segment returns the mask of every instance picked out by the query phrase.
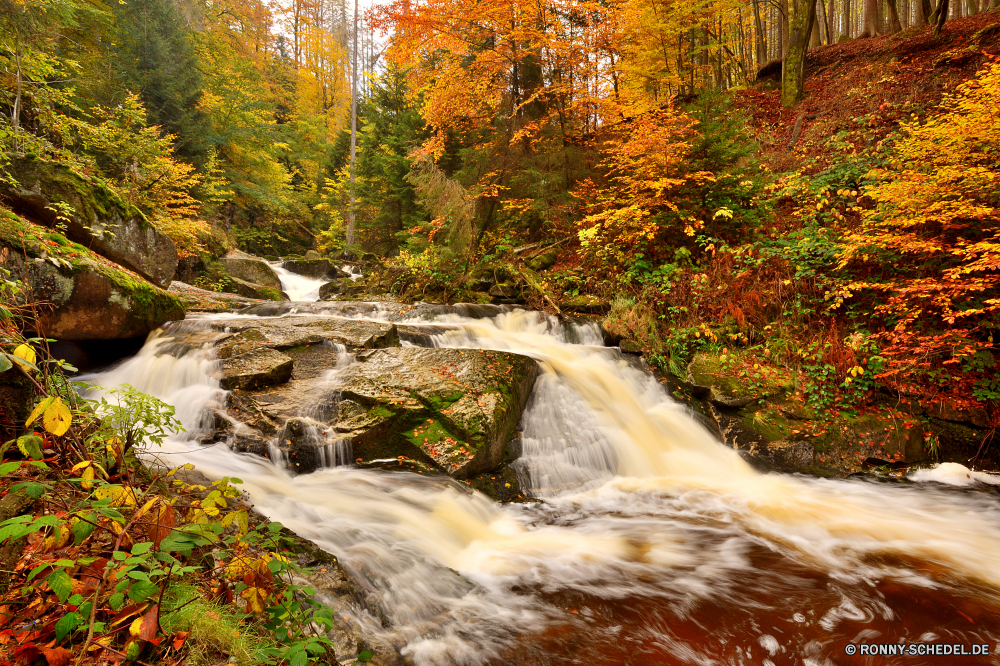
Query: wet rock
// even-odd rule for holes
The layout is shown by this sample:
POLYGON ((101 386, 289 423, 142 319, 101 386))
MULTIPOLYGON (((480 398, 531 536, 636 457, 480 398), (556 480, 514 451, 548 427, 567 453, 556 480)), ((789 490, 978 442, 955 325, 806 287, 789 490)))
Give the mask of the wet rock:
POLYGON ((312 259, 310 260, 287 260, 283 262, 282 267, 293 273, 317 279, 325 278, 332 279, 345 279, 350 278, 349 274, 342 270, 327 259, 312 259))
POLYGON ((260 347, 226 359, 221 363, 220 385, 226 389, 257 389, 286 382, 290 379, 293 368, 292 359, 278 351, 264 347, 260 347))
POLYGON ((169 292, 179 298, 187 311, 218 312, 229 312, 245 308, 256 303, 256 300, 233 294, 205 290, 179 281, 175 281, 170 284, 169 292))
POLYGON ((496 467, 502 462, 505 446, 519 419, 538 373, 537 364, 529 357, 503 352, 457 349, 392 348, 376 351, 363 363, 354 364, 344 375, 336 429, 353 447, 353 455, 364 460, 406 457, 427 462, 457 478, 465 478, 496 467))
POLYGON ((242 354, 257 348, 264 347, 282 351, 297 347, 321 343, 325 338, 302 328, 285 325, 268 325, 245 329, 219 342, 216 347, 218 356, 223 359, 242 354))
POLYGON ((258 300, 271 300, 276 301, 289 300, 288 296, 278 288, 269 287, 259 284, 252 283, 230 275, 228 287, 228 291, 243 297, 258 300))
POLYGON ((333 318, 290 317, 286 319, 292 325, 306 330, 332 342, 344 345, 349 348, 373 349, 394 346, 398 344, 398 338, 395 324, 361 320, 357 321, 333 318))
POLYGON ((231 252, 225 256, 220 258, 219 262, 223 265, 230 276, 246 282, 274 289, 281 290, 281 283, 279 277, 270 265, 261 259, 238 252, 231 252))
POLYGON ((460 327, 455 326, 439 325, 408 325, 398 324, 396 327, 400 342, 404 343, 408 343, 414 346, 421 347, 431 348, 435 346, 433 337, 451 330, 456 330, 460 327))
POLYGON ((319 296, 320 300, 333 300, 340 292, 341 288, 341 284, 340 280, 332 280, 329 282, 325 283, 319 287, 319 296))
POLYGON ((57 221, 65 222, 65 237, 120 265, 133 271, 161 289, 168 287, 174 276, 178 261, 176 247, 171 239, 156 229, 137 208, 123 200, 99 181, 80 175, 65 165, 38 159, 14 159, 6 167, 19 185, 13 185, 0 181, 0 198, 23 216, 54 229, 57 221), (60 210, 59 205, 69 206, 69 210, 60 210))
POLYGON ((734 376, 728 373, 721 357, 700 353, 695 355, 688 367, 687 382, 692 386, 696 396, 704 398, 721 407, 744 407, 757 400, 779 394, 791 389, 792 385, 790 381, 760 379, 755 385, 748 378, 734 376))
MULTIPOLYGON (((50 251, 28 242, 18 241, 7 243, 10 219, 0 220, 0 266, 10 271, 13 278, 22 280, 28 288, 23 296, 35 302, 48 302, 52 307, 39 309, 37 319, 29 325, 49 337, 66 340, 105 340, 145 336, 165 322, 184 318, 184 308, 177 297, 137 276, 98 257, 81 246, 76 246, 67 252, 50 251)), ((20 221, 24 230, 43 232, 42 228, 20 221)))

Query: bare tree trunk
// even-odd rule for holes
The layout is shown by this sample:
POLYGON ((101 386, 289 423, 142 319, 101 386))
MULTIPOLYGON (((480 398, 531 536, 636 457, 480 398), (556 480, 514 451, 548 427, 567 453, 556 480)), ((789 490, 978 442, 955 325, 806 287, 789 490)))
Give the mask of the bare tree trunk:
POLYGON ((356 212, 355 208, 356 198, 355 186, 356 178, 356 140, 357 118, 357 77, 358 25, 358 0, 354 0, 354 37, 352 51, 352 86, 351 119, 350 173, 350 203, 349 218, 346 236, 346 243, 348 252, 354 244, 356 227, 356 212))
POLYGON ((780 56, 783 61, 787 53, 790 38, 789 17, 789 0, 780 0, 779 5, 780 13, 780 39, 779 44, 781 48, 780 52, 780 56))
POLYGON ((949 5, 949 0, 940 0, 936 11, 934 37, 939 37, 944 24, 948 17, 949 5))
POLYGON ((792 107, 801 99, 804 93, 804 68, 808 47, 809 37, 816 18, 816 0, 792 0, 789 4, 791 11, 789 18, 789 37, 785 56, 782 68, 782 88, 781 101, 783 106, 792 107))
POLYGON ((843 27, 842 34, 849 39, 853 37, 853 31, 852 0, 843 0, 843 27))
POLYGON ((899 18, 897 4, 897 0, 885 0, 888 8, 890 25, 889 28, 890 34, 895 34, 902 31, 902 27, 899 18))
POLYGON ((878 0, 865 0, 863 31, 863 36, 870 37, 878 36, 878 0))
POLYGON ((927 25, 931 14, 933 10, 930 0, 917 0, 916 4, 917 6, 917 24, 923 26, 927 25))
POLYGON ((766 61, 766 45, 763 32, 760 11, 760 4, 759 0, 753 0, 754 24, 756 39, 755 49, 756 65, 759 69, 766 61))

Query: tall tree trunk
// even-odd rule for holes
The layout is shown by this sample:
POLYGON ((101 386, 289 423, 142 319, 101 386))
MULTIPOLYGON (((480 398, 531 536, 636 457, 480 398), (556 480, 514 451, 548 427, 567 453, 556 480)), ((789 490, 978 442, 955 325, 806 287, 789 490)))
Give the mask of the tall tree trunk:
POLYGON ((779 57, 783 60, 786 56, 790 38, 789 34, 790 30, 789 23, 789 0, 779 0, 780 18, 780 37, 779 44, 781 48, 779 57))
POLYGON ((346 236, 346 244, 349 252, 355 241, 356 223, 356 193, 355 189, 356 175, 356 140, 357 118, 357 67, 358 45, 358 0, 354 0, 354 23, 352 53, 352 84, 350 162, 350 201, 349 218, 346 236))
POLYGON ((886 0, 889 16, 889 34, 895 34, 902 31, 900 20, 898 13, 897 0, 886 0))
POLYGON ((949 11, 949 0, 940 0, 936 11, 934 37, 939 37, 944 24, 947 19, 949 11))
POLYGON ((931 14, 933 10, 930 0, 917 0, 916 4, 917 12, 917 24, 921 26, 927 25, 931 14))
POLYGON ((852 0, 843 0, 843 27, 842 34, 849 39, 853 37, 853 29, 852 0))
POLYGON ((878 36, 879 9, 878 4, 878 0, 865 0, 864 13, 863 36, 872 37, 878 36))
POLYGON ((755 45, 756 66, 759 68, 766 62, 766 46, 760 12, 760 0, 753 0, 754 26, 756 38, 755 45))
POLYGON ((782 69, 782 88, 781 101, 783 106, 792 107, 801 99, 804 93, 804 69, 808 46, 809 37, 816 18, 816 0, 790 0, 789 33, 788 43, 782 69))

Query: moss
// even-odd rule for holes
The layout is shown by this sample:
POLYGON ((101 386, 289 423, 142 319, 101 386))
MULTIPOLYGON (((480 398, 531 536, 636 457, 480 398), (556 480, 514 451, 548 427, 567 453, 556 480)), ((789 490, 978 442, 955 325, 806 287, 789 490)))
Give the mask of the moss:
POLYGON ((160 309, 167 311, 183 311, 183 304, 176 296, 160 289, 120 267, 111 264, 105 259, 79 244, 71 243, 60 234, 51 232, 22 218, 7 209, 0 217, 0 243, 22 250, 29 257, 40 257, 43 251, 50 256, 67 261, 70 265, 69 275, 75 275, 85 271, 93 271, 105 277, 141 310, 160 309))

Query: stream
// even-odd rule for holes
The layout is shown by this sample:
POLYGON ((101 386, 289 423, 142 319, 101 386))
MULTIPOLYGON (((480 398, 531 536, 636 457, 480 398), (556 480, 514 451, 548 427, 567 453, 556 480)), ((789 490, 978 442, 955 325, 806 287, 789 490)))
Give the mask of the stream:
MULTIPOLYGON (((137 355, 86 379, 102 387, 128 383, 173 405, 186 430, 151 453, 170 466, 192 463, 208 477, 238 476, 255 509, 333 554, 379 604, 382 618, 358 609, 353 619, 418 665, 721 664, 996 664, 1000 653, 1000 501, 987 474, 976 485, 955 465, 917 473, 908 481, 838 480, 760 473, 719 441, 636 362, 605 346, 596 324, 566 324, 540 313, 498 308, 489 317, 473 318, 460 308, 443 308, 430 318, 395 319, 396 323, 451 325, 432 337, 435 346, 510 351, 533 357, 542 369, 522 419, 522 453, 514 465, 535 502, 499 505, 447 477, 336 466, 299 476, 263 458, 197 443, 211 408, 224 404, 213 354, 207 347, 162 354, 173 329, 205 325, 213 315, 194 315, 153 335, 137 355), (930 642, 989 646, 988 657, 847 656, 847 644, 930 642)), ((295 309, 337 318, 344 312, 317 300, 319 282, 279 272, 286 293, 298 301, 295 309)), ((386 319, 376 303, 350 313, 351 318, 386 319)), ((353 359, 348 353, 327 378, 332 384, 353 359)))

